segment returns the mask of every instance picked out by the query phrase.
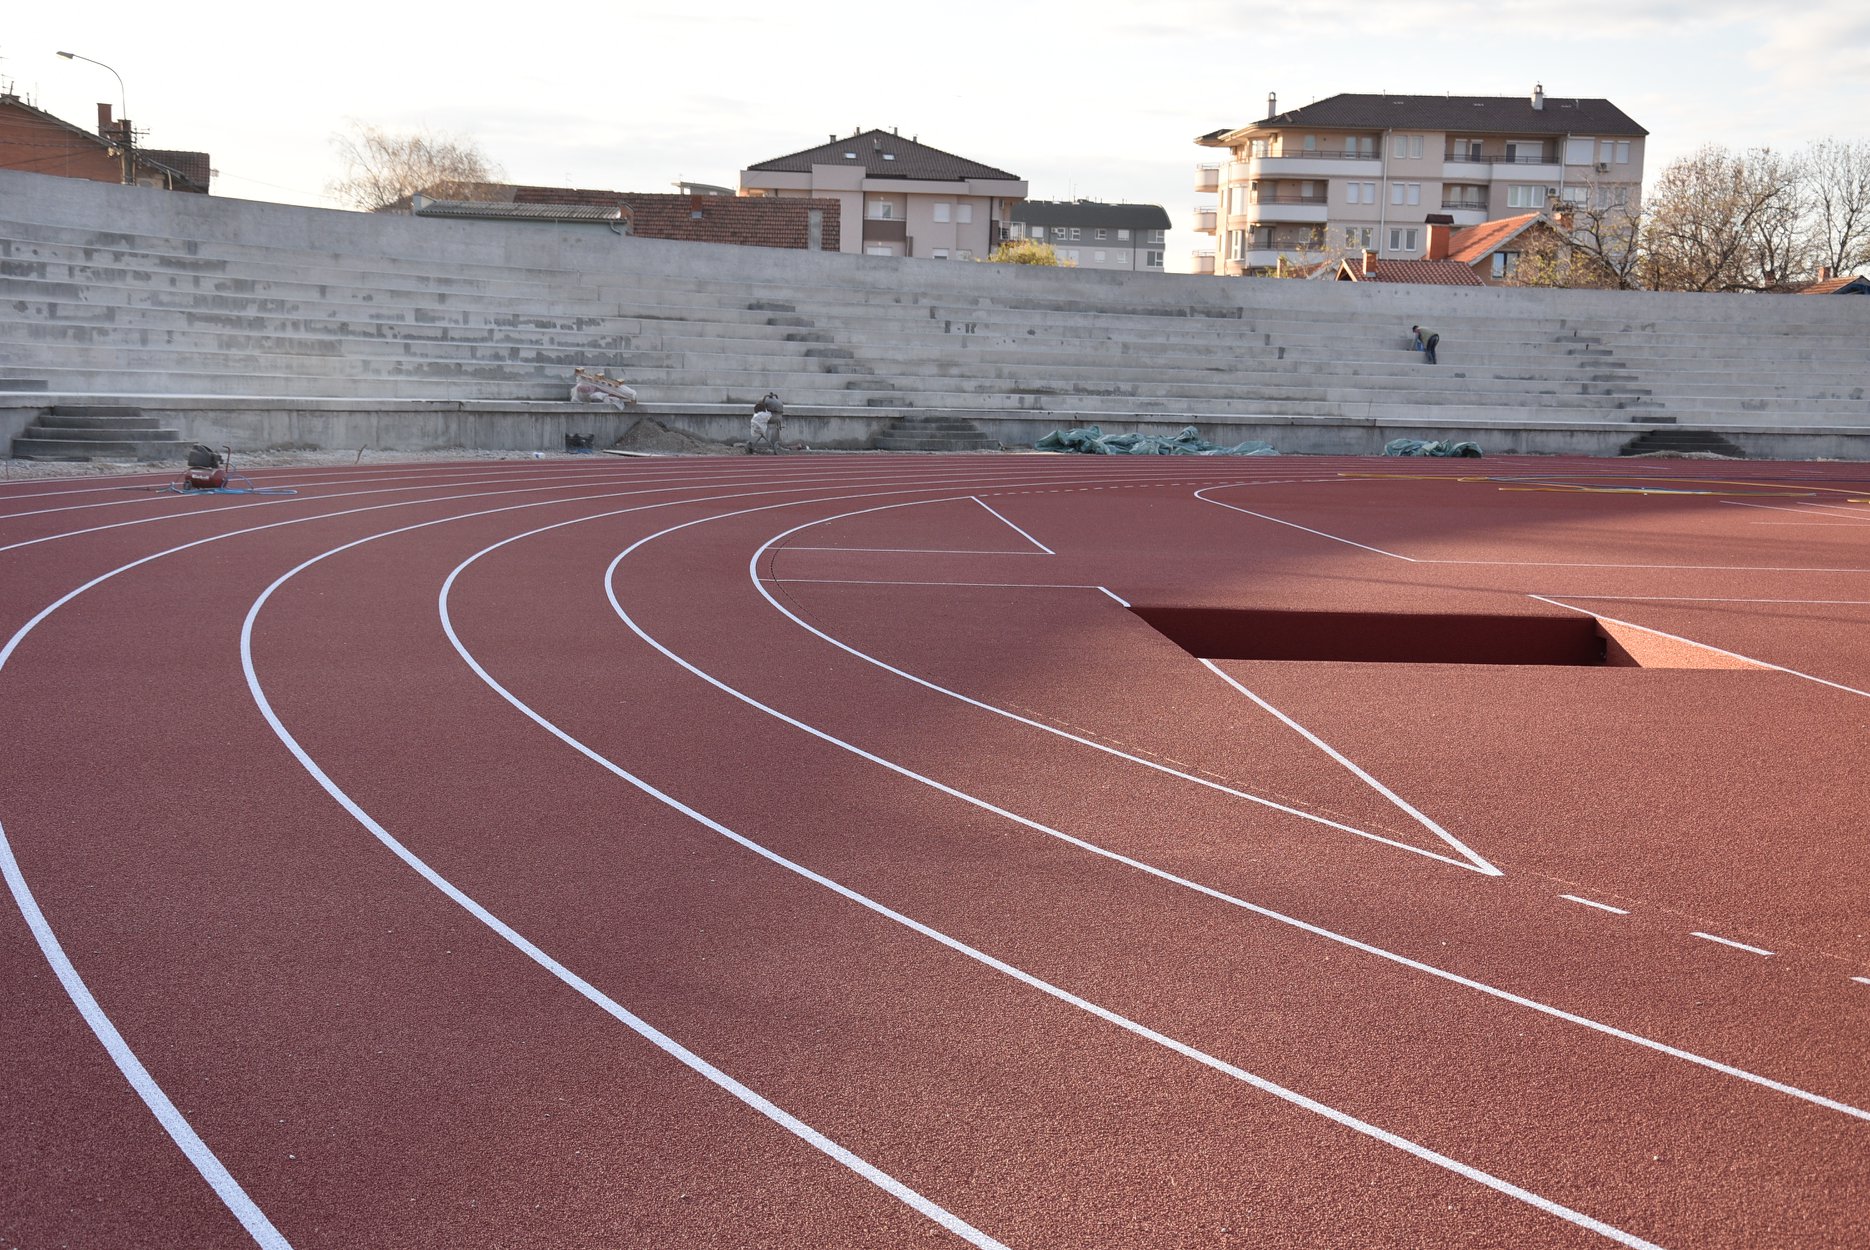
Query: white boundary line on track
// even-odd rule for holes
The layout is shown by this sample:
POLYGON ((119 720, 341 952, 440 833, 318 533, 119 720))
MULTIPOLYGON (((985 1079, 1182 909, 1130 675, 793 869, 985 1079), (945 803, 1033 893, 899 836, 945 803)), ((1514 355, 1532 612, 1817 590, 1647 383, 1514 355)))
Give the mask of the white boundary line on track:
POLYGON ((837 547, 801 546, 787 549, 791 551, 912 554, 946 554, 988 556, 1035 556, 1052 553, 1032 551, 900 548, 864 547, 837 547))
POLYGON ((1042 583, 996 583, 945 581, 914 581, 887 579, 786 578, 766 578, 762 580, 770 584, 884 585, 919 587, 951 587, 972 588, 1104 590, 1103 587, 1086 584, 1042 583))
POLYGON ((1738 571, 1805 574, 1870 574, 1870 568, 1811 568, 1776 566, 1741 566, 1499 560, 1471 560, 1408 556, 1364 544, 1290 521, 1206 497, 1205 491, 1231 488, 1230 484, 1207 487, 1195 492, 1195 497, 1214 505, 1379 555, 1411 563, 1436 565, 1529 568, 1571 568, 1691 571, 1738 571))
POLYGON ((1692 936, 1733 948, 1762 956, 1773 956, 1773 951, 1701 931, 1692 931, 1692 936))
MULTIPOLYGON (((1685 638, 1646 626, 1594 613, 1570 603, 1551 597, 1529 593, 1530 598, 1614 624, 1641 631, 1661 638, 1695 647, 1770 670, 1779 672, 1858 696, 1870 698, 1870 691, 1866 691, 1766 661, 1685 638)), ((1588 598, 1591 596, 1573 596, 1579 598, 1588 598)))
POLYGON ((1816 515, 1826 519, 1806 522, 1806 524, 1828 524, 1843 527, 1853 524, 1862 524, 1870 520, 1870 515, 1866 515, 1862 510, 1849 510, 1837 505, 1812 504, 1799 507, 1757 504, 1734 500, 1720 500, 1725 504, 1750 508, 1786 512, 1809 517, 1816 515), (1812 508, 1827 508, 1847 513, 1843 516, 1833 515, 1829 512, 1813 513, 1812 508))
MULTIPOLYGON (((283 724, 264 692, 253 663, 251 642, 254 622, 275 591, 310 566, 366 543, 461 518, 445 518, 371 535, 331 549, 305 561, 276 579, 250 606, 241 631, 241 663, 250 694, 270 728, 314 781, 381 845, 430 884, 550 975, 677 1062, 841 1165, 969 1243, 985 1250, 1008 1250, 1001 1243, 878 1168, 728 1074, 626 1008, 540 948, 438 872, 398 840, 331 779, 283 724)), ((446 610, 446 596, 456 574, 452 573, 441 589, 441 621, 452 645, 489 685, 526 711, 476 665, 456 636, 446 610)))
POLYGON ((968 496, 976 503, 1028 541, 1042 553, 1049 556, 1056 555, 1055 551, 1039 541, 1029 533, 1006 517, 977 496, 968 496))
POLYGON ((1487 876, 1503 876, 1503 871, 1467 846, 1455 836, 1366 771, 1295 720, 1249 689, 1209 659, 1199 659, 1199 663, 1256 704, 1303 737, 1430 832, 1436 835, 1487 876))
POLYGON ((1560 898, 1589 907, 1619 915, 1629 915, 1631 911, 1604 903, 1570 894, 1560 894, 1560 898))
MULTIPOLYGON (((1319 1116, 1634 1250, 1662 1250, 1650 1242, 1264 1078, 1081 997, 935 929, 781 855, 709 817, 626 770, 555 724, 502 686, 459 641, 448 610, 449 593, 459 576, 480 558, 511 543, 574 523, 570 521, 511 536, 476 553, 451 571, 437 600, 443 628, 461 658, 489 688, 529 719, 581 755, 648 796, 762 858, 983 965, 1132 1034, 1319 1116)), ((615 612, 626 622, 630 621, 611 590, 616 567, 630 552, 651 539, 701 522, 691 520, 638 541, 612 561, 603 578, 615 612)), ((667 651, 632 624, 632 628, 659 650, 667 651)), ((755 508, 734 515, 767 510, 755 508)))

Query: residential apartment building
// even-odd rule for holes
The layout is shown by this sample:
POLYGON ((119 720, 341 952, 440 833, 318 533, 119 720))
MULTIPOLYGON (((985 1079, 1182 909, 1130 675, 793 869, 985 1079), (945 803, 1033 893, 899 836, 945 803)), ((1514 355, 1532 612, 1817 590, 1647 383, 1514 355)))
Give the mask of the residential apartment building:
POLYGON ((987 255, 1007 235, 1012 208, 1027 197, 1028 184, 1011 173, 935 149, 892 131, 868 130, 746 168, 739 175, 740 195, 835 200, 839 205, 840 251, 949 260, 970 260, 987 255))
POLYGON ((1229 275, 1269 272, 1282 261, 1325 259, 1369 250, 1392 260, 1422 259, 1428 244, 1427 217, 1446 214, 1457 227, 1568 204, 1634 205, 1640 194, 1646 131, 1608 100, 1555 97, 1536 87, 1529 97, 1338 95, 1283 114, 1269 95, 1267 118, 1247 126, 1198 136, 1196 143, 1226 152, 1226 159, 1197 167, 1196 190, 1218 194, 1217 205, 1196 207, 1195 230, 1215 238, 1215 248, 1196 252, 1195 271, 1229 275))
POLYGON ((1171 224, 1166 211, 1156 204, 1111 204, 1084 200, 1060 202, 1028 200, 1012 208, 1010 238, 1028 238, 1052 245, 1060 259, 1079 268, 1120 270, 1138 272, 1164 272, 1165 235, 1171 224))

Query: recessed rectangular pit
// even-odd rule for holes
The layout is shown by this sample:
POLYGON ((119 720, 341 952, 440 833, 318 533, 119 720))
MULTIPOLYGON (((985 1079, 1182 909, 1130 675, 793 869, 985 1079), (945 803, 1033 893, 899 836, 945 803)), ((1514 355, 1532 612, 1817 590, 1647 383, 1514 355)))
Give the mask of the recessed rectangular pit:
POLYGON ((1136 615, 1195 657, 1210 659, 1446 664, 1602 666, 1607 662, 1606 638, 1591 616, 1396 613, 1140 607, 1132 608, 1136 615))

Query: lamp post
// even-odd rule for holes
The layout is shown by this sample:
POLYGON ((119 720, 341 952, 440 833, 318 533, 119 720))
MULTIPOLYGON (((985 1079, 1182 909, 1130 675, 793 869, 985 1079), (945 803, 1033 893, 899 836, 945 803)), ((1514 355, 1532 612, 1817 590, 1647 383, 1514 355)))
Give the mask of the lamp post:
POLYGON ((119 145, 122 158, 122 182, 126 185, 135 185, 134 171, 133 134, 127 112, 127 98, 122 77, 114 68, 102 62, 68 51, 59 51, 55 54, 64 59, 84 61, 105 68, 117 78, 120 90, 119 125, 122 139, 119 145))

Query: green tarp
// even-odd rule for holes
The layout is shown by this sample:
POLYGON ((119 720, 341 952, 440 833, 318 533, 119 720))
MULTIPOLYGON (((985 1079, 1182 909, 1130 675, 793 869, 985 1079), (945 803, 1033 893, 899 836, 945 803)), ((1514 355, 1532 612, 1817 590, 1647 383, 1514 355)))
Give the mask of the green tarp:
POLYGON ((1036 449, 1092 454, 1242 456, 1278 455, 1277 450, 1265 442, 1250 440, 1231 446, 1222 446, 1203 440, 1195 426, 1185 427, 1173 437, 1138 434, 1105 435, 1098 426, 1050 432, 1034 445, 1036 449))

